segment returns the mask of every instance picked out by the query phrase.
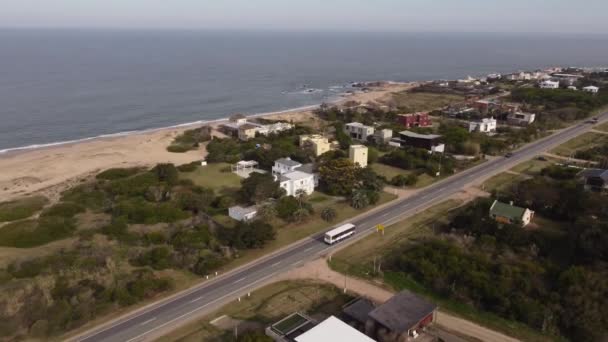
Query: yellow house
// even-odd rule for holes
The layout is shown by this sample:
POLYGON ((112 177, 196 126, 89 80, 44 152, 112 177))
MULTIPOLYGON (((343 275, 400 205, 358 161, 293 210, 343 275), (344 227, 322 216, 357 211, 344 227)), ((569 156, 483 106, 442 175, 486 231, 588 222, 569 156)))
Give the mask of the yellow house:
POLYGON ((300 135, 299 140, 300 146, 304 146, 305 143, 309 142, 312 146, 315 156, 319 156, 329 151, 330 149, 330 144, 327 138, 326 138, 321 135, 314 134, 316 135, 300 135))
POLYGON ((367 147, 363 145, 351 145, 349 149, 349 158, 354 164, 358 164, 360 167, 365 168, 368 164, 368 147, 367 147))

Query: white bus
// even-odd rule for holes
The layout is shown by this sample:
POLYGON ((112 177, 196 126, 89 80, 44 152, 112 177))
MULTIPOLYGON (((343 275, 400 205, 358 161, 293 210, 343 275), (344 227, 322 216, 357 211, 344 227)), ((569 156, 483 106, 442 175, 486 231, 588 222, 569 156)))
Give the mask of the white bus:
POLYGON ((342 240, 354 235, 356 230, 356 226, 352 224, 348 223, 331 230, 325 234, 324 240, 327 244, 331 245, 342 240))

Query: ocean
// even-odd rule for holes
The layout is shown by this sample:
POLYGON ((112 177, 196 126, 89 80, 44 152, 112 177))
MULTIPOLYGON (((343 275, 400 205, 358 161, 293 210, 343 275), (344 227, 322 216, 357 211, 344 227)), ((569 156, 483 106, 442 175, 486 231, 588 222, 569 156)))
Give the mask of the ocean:
POLYGON ((460 78, 472 75, 533 69, 556 65, 567 66, 608 66, 608 36, 575 36, 486 34, 308 33, 93 30, 0 30, 0 152, 25 147, 29 148, 111 134, 119 134, 229 116, 234 113, 254 114, 307 106, 331 100, 353 82, 383 80, 405 81, 460 78))

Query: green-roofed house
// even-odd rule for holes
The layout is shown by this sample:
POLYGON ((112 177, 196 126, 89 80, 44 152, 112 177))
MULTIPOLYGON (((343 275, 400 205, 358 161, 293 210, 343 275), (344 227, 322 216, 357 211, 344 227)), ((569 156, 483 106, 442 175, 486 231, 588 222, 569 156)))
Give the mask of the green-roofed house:
POLYGON ((491 218, 495 219, 498 223, 521 225, 521 227, 527 226, 531 221, 534 215, 534 211, 531 211, 530 209, 514 206, 512 202, 509 204, 503 203, 495 200, 490 208, 489 213, 491 218))

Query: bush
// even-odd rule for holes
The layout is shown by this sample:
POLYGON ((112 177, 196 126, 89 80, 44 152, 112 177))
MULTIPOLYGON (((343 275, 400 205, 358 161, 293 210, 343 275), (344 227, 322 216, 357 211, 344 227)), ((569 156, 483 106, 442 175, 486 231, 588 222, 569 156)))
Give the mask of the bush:
POLYGON ((106 193, 100 189, 98 187, 96 184, 83 184, 68 190, 62 193, 61 201, 68 201, 73 203, 77 203, 87 208, 95 210, 103 209, 110 204, 109 199, 106 193))
POLYGON ((18 221, 7 225, 0 229, 0 246, 20 248, 28 248, 43 245, 47 243, 65 238, 70 237, 75 229, 75 225, 73 220, 59 217, 50 216, 48 217, 42 217, 38 220, 18 221))
POLYGON ((413 173, 406 176, 404 175, 400 175, 394 176, 391 180, 390 184, 396 186, 400 187, 407 186, 412 186, 416 184, 418 180, 418 175, 414 173, 413 173))
POLYGON ((171 145, 167 147, 167 151, 173 153, 184 153, 189 151, 190 149, 189 147, 180 145, 171 145))
POLYGON ((162 222, 171 223, 187 218, 191 215, 177 207, 175 203, 170 202, 157 204, 150 203, 138 198, 120 201, 113 209, 112 214, 115 218, 124 218, 128 223, 149 224, 154 224, 162 222))
POLYGON ((73 218, 76 214, 81 213, 85 211, 84 207, 78 204, 70 202, 60 202, 43 211, 41 216, 54 216, 66 218, 73 218))
POLYGON ((0 222, 7 222, 19 220, 27 218, 31 216, 35 213, 42 209, 48 202, 47 198, 43 196, 37 196, 33 197, 28 197, 13 201, 0 203, 0 222))
POLYGON ((96 176, 97 179, 108 180, 113 180, 130 177, 140 172, 142 170, 139 168, 114 168, 103 171, 96 176))
POLYGON ((149 266, 156 270, 161 270, 169 268, 171 265, 171 251, 166 247, 155 247, 145 252, 136 259, 136 264, 139 266, 149 266))
POLYGON ((169 163, 159 164, 151 170, 156 174, 158 181, 166 183, 170 185, 174 185, 177 184, 179 178, 179 174, 177 169, 174 165, 169 163))
POLYGON ((177 169, 181 172, 187 173, 188 172, 193 172, 198 168, 199 164, 198 162, 191 162, 193 163, 184 164, 177 167, 177 169))

